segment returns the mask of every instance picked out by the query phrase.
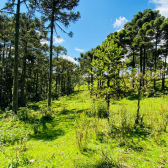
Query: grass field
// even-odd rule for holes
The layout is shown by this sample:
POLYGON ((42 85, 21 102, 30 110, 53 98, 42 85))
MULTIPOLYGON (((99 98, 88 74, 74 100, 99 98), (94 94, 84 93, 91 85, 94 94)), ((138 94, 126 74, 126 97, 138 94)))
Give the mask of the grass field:
POLYGON ((141 121, 141 125, 135 129, 134 124, 136 113, 137 103, 137 99, 123 99, 119 101, 112 101, 110 108, 110 120, 108 124, 107 118, 99 118, 100 114, 106 113, 105 103, 100 101, 98 102, 90 99, 88 91, 80 91, 68 96, 62 97, 52 102, 52 108, 48 112, 46 101, 42 101, 37 103, 30 103, 26 108, 20 108, 17 116, 13 115, 12 112, 7 110, 0 114, 0 168, 19 168, 23 167, 38 168, 104 168, 118 167, 129 168, 133 167, 142 168, 152 167, 161 168, 168 168, 168 96, 155 97, 151 98, 146 98, 141 101, 141 107, 140 111, 141 121))

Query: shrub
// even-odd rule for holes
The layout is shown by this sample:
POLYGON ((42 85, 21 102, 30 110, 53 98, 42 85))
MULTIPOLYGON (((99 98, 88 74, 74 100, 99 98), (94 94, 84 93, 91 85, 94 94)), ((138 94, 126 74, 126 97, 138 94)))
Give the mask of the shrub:
POLYGON ((100 118, 108 118, 108 113, 106 105, 106 103, 102 101, 97 105, 97 116, 100 118))

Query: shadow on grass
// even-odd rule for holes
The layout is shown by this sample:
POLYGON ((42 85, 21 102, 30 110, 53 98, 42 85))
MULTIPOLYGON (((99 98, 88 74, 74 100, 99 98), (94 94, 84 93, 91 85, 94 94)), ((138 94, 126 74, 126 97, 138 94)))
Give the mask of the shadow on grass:
POLYGON ((74 115, 74 117, 76 113, 81 113, 85 110, 80 110, 76 111, 76 109, 69 110, 65 108, 63 109, 62 109, 58 115, 74 115))
MULTIPOLYGON (((39 140, 43 140, 48 141, 56 139, 61 136, 65 135, 69 130, 69 129, 73 128, 75 123, 74 122, 77 117, 75 113, 75 110, 70 110, 64 109, 66 110, 62 111, 58 114, 50 118, 50 117, 43 116, 40 120, 37 119, 33 121, 37 121, 33 123, 32 121, 31 123, 34 129, 34 134, 29 137, 35 139, 39 140)), ((78 112, 82 112, 84 110, 82 110, 78 112)))
POLYGON ((54 108, 58 108, 63 106, 63 104, 61 103, 54 103, 54 108))
POLYGON ((139 138, 146 139, 148 135, 150 135, 151 128, 142 126, 138 126, 135 128, 133 127, 128 130, 127 126, 126 128, 117 127, 113 127, 111 130, 112 135, 117 134, 122 134, 124 138, 125 137, 131 138, 135 137, 133 138, 139 138))
MULTIPOLYGON (((111 138, 115 139, 119 138, 120 139, 119 146, 122 147, 130 148, 131 149, 138 152, 142 152, 144 149, 142 145, 141 144, 142 139, 143 141, 147 141, 148 139, 149 134, 150 136, 150 131, 151 131, 149 127, 149 129, 142 127, 141 128, 140 126, 135 129, 134 128, 130 129, 127 133, 126 130, 125 130, 121 128, 117 128, 113 129, 111 134, 111 138)), ((99 139, 100 142, 105 142, 103 141, 103 137, 102 135, 99 139)))
POLYGON ((80 153, 88 157, 92 157, 94 153, 95 154, 97 151, 96 150, 88 148, 84 148, 82 152, 80 153))
POLYGON ((27 105, 28 109, 32 109, 32 110, 36 111, 40 110, 40 107, 37 105, 28 105, 28 107, 27 105))
POLYGON ((106 158, 102 158, 102 160, 101 160, 96 163, 91 164, 89 163, 78 163, 74 165, 78 168, 123 168, 123 166, 122 166, 116 162, 114 161, 109 160, 111 159, 106 158))
POLYGON ((61 121, 54 121, 53 118, 50 118, 42 117, 38 124, 35 123, 33 126, 34 130, 34 134, 29 137, 37 140, 41 140, 50 141, 56 139, 60 136, 61 136, 65 135, 65 131, 61 128, 58 128, 59 122, 61 121))
POLYGON ((35 135, 32 135, 29 137, 37 140, 41 140, 50 141, 56 139, 60 136, 62 136, 66 133, 61 129, 57 129, 51 128, 47 129, 45 125, 43 128, 44 130, 41 132, 35 135))

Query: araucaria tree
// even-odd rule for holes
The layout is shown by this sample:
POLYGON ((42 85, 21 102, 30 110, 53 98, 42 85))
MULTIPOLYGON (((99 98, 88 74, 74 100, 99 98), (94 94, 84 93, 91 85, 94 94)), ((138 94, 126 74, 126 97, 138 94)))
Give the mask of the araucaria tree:
MULTIPOLYGON (((18 66, 19 50, 19 25, 20 13, 20 9, 21 3, 25 3, 27 7, 26 1, 28 1, 28 0, 20 1, 22 0, 17 0, 17 2, 15 5, 16 0, 8 0, 8 3, 7 1, 5 8, 4 6, 3 10, 7 10, 7 14, 8 13, 14 14, 14 6, 16 5, 15 23, 15 35, 14 46, 15 50, 14 55, 14 65, 13 82, 13 105, 12 109, 15 114, 17 114, 18 104, 18 66)), ((33 7, 35 3, 36 4, 37 1, 35 1, 32 5, 31 2, 33 1, 29 0, 31 6, 32 7, 33 7)), ((2 9, 1 12, 3 12, 2 9)))
POLYGON ((94 73, 96 79, 99 80, 103 81, 105 84, 98 88, 98 93, 101 95, 105 95, 105 97, 107 104, 108 113, 108 117, 109 119, 109 115, 110 97, 112 96, 114 97, 119 90, 119 71, 121 63, 120 59, 123 57, 121 47, 118 47, 118 45, 114 43, 114 40, 106 39, 99 48, 95 51, 94 56, 97 58, 92 60, 92 72, 90 73, 94 73), (103 76, 101 75, 104 74, 103 76))
MULTIPOLYGON (((42 14, 42 20, 47 23, 49 23, 47 29, 50 29, 51 34, 50 35, 50 62, 49 67, 50 65, 49 72, 49 83, 48 102, 48 107, 52 106, 51 105, 51 93, 52 75, 52 65, 53 47, 53 33, 54 29, 56 32, 56 27, 57 27, 63 31, 65 34, 66 32, 60 25, 60 23, 66 27, 68 27, 70 23, 70 22, 74 22, 78 20, 80 18, 80 14, 79 11, 75 13, 76 12, 72 12, 72 9, 77 6, 78 6, 79 0, 41 0, 41 2, 38 7, 39 7, 39 10, 42 14)), ((71 37, 73 36, 72 32, 70 32, 67 34, 71 37)))

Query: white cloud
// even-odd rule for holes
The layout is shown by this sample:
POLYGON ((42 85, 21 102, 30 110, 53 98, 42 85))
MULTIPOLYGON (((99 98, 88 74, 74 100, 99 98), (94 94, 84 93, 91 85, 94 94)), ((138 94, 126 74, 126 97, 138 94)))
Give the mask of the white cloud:
POLYGON ((67 55, 60 55, 59 57, 70 61, 74 63, 74 64, 78 64, 77 61, 76 61, 71 57, 67 55))
POLYGON ((84 50, 82 49, 78 49, 76 46, 75 50, 80 52, 84 52, 84 50))
MULTIPOLYGON (((42 38, 44 39, 40 39, 40 42, 42 45, 47 44, 49 43, 46 38, 42 38)), ((40 36, 42 35, 40 31, 36 31, 37 35, 40 36)))
POLYGON ((41 39, 40 42, 42 45, 50 43, 46 40, 48 39, 41 39))
POLYGON ((115 23, 113 25, 114 28, 122 28, 127 21, 128 23, 128 21, 125 17, 121 17, 120 15, 119 19, 116 19, 115 23))
POLYGON ((40 37, 41 33, 41 32, 37 30, 36 32, 38 36, 39 35, 40 37))
POLYGON ((154 3, 156 7, 155 10, 159 10, 161 15, 164 15, 162 16, 168 17, 168 0, 149 0, 149 3, 154 3))
POLYGON ((55 42, 53 43, 63 43, 64 41, 64 39, 60 37, 55 37, 54 35, 55 42))

